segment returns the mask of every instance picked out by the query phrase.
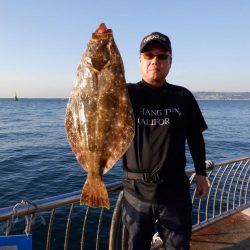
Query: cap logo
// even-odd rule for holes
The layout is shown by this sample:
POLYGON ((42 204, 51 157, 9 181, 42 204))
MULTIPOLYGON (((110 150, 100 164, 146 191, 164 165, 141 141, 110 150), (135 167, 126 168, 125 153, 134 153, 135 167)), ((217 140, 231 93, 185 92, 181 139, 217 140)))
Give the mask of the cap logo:
POLYGON ((156 39, 160 39, 164 41, 166 41, 166 38, 157 34, 155 35, 151 35, 147 37, 144 39, 144 43, 145 43, 152 40, 156 39))

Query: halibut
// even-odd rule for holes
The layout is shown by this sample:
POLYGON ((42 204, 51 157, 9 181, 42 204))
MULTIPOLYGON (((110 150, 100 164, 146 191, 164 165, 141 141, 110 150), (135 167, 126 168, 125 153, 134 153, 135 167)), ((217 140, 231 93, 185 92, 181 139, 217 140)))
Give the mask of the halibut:
POLYGON ((69 143, 76 158, 80 164, 87 173, 87 177, 82 192, 80 199, 80 204, 85 204, 91 207, 101 207, 110 208, 107 190, 102 179, 102 174, 106 173, 126 151, 130 144, 134 136, 134 116, 127 90, 122 59, 115 43, 111 29, 107 29, 106 24, 101 24, 97 30, 93 33, 77 69, 77 76, 67 105, 66 114, 65 125, 69 143))

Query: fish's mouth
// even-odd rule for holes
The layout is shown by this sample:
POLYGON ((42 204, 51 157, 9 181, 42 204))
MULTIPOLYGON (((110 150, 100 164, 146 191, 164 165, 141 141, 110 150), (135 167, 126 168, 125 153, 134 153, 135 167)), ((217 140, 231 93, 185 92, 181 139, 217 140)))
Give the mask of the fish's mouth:
POLYGON ((104 23, 101 23, 94 33, 92 33, 92 39, 96 40, 111 39, 109 38, 113 37, 113 34, 112 29, 108 29, 104 23))
POLYGON ((100 34, 112 34, 112 29, 108 29, 106 25, 103 23, 101 23, 95 32, 95 33, 100 34))

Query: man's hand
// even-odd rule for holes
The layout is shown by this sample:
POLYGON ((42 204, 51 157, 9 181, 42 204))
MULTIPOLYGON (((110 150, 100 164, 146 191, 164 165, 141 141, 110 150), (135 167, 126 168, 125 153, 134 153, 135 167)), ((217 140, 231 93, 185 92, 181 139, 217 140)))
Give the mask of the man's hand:
POLYGON ((208 193, 209 188, 210 184, 208 178, 205 176, 200 175, 196 175, 196 189, 195 196, 200 199, 200 198, 205 197, 208 193))

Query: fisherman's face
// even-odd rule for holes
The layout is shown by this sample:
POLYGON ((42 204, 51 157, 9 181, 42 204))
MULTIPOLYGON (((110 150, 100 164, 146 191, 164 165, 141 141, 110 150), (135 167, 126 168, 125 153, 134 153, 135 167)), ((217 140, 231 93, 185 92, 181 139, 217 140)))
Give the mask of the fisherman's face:
POLYGON ((166 51, 160 44, 156 43, 152 44, 149 44, 144 52, 140 54, 139 62, 141 74, 142 74, 142 78, 148 83, 158 87, 162 85, 164 83, 165 79, 169 72, 171 65, 172 60, 170 52, 166 51))

